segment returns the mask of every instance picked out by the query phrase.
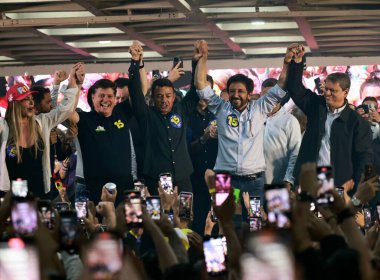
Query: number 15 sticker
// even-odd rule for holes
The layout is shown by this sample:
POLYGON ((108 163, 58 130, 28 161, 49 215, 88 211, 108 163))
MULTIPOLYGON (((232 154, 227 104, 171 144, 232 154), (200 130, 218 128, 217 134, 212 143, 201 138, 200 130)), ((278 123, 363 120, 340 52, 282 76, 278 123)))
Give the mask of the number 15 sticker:
POLYGON ((235 114, 231 114, 227 116, 227 124, 231 127, 238 127, 239 125, 239 121, 236 115, 235 114))

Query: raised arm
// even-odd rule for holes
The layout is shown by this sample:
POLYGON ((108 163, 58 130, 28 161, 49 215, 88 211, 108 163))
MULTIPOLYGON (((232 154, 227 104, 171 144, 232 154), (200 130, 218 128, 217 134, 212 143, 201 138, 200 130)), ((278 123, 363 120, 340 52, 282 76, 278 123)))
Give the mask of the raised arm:
POLYGON ((52 100, 52 105, 53 109, 57 107, 58 103, 58 97, 60 85, 62 82, 68 78, 66 71, 62 70, 56 70, 54 74, 53 75, 53 79, 52 83, 50 87, 50 91, 52 100))
POLYGON ((207 67, 208 51, 208 47, 207 42, 202 40, 203 41, 197 41, 195 47, 195 55, 198 59, 198 63, 196 67, 195 74, 195 87, 197 91, 199 98, 204 99, 208 105, 208 109, 215 114, 220 109, 224 102, 220 97, 215 94, 209 85, 207 78, 207 67))
POLYGON ((148 112, 148 106, 146 105, 144 95, 141 86, 141 82, 139 69, 140 65, 140 57, 143 53, 143 49, 139 43, 135 41, 129 49, 129 51, 132 56, 131 64, 129 70, 129 80, 130 78, 129 90, 132 108, 134 114, 139 123, 147 118, 148 112))
POLYGON ((197 53, 195 49, 194 52, 192 60, 192 73, 191 86, 187 93, 186 94, 185 98, 181 101, 181 105, 183 108, 185 114, 190 114, 195 110, 199 100, 198 94, 197 94, 194 82, 194 78, 199 58, 198 54, 197 53))
POLYGON ((303 71, 305 59, 304 56, 304 48, 302 44, 297 46, 293 44, 288 48, 290 55, 286 58, 284 62, 288 64, 289 69, 288 74, 286 85, 286 89, 297 106, 307 115, 311 112, 316 103, 314 102, 318 98, 316 94, 310 90, 305 88, 302 82, 303 71))

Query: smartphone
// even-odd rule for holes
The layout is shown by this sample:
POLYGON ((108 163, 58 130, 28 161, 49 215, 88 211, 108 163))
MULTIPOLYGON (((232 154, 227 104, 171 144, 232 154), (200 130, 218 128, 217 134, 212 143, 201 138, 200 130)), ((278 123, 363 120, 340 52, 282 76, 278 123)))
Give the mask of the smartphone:
POLYGON ((145 182, 145 180, 143 179, 136 179, 138 180, 134 181, 134 188, 135 190, 140 192, 141 197, 144 201, 146 199, 145 182))
POLYGON ((146 198, 146 207, 147 211, 150 215, 153 220, 160 220, 161 218, 161 204, 159 196, 152 196, 146 198))
POLYGON ((321 88, 321 82, 319 77, 318 77, 314 79, 315 86, 319 95, 323 95, 323 92, 321 88))
POLYGON ((250 232, 255 232, 261 230, 262 226, 262 219, 259 217, 250 217, 249 220, 250 232))
POLYGON ((160 71, 158 70, 152 70, 152 78, 155 80, 161 78, 160 71))
POLYGON ((12 225, 15 231, 18 236, 30 236, 34 234, 38 227, 37 208, 36 201, 32 198, 15 197, 12 199, 11 214, 12 225))
POLYGON ((223 203, 227 198, 230 192, 231 188, 231 178, 229 173, 216 172, 215 176, 216 182, 215 186, 216 186, 215 202, 217 206, 219 206, 223 204, 223 203))
POLYGON ((78 234, 79 227, 78 224, 77 213, 74 211, 63 211, 61 212, 60 213, 60 226, 59 230, 60 234, 60 244, 62 249, 66 251, 70 254, 73 254, 78 253, 78 248, 76 243, 76 239, 78 234))
POLYGON ((380 224, 380 203, 379 201, 376 205, 377 215, 378 221, 380 224))
POLYGON ((50 200, 39 200, 37 204, 38 206, 39 213, 41 222, 42 223, 50 230, 53 230, 55 227, 55 214, 54 209, 50 200))
POLYGON ((122 268, 123 260, 123 246, 121 238, 112 233, 108 232, 102 232, 95 235, 87 246, 86 245, 83 251, 83 255, 84 265, 88 268, 94 279, 111 279, 114 273, 118 272, 122 268))
POLYGON ((261 211, 260 207, 261 205, 260 201, 260 197, 255 196, 251 196, 250 199, 251 217, 255 217, 257 218, 261 217, 261 211))
POLYGON ((226 258, 224 252, 222 237, 206 237, 203 242, 203 246, 206 265, 207 271, 210 276, 217 276, 226 273, 226 258))
POLYGON ((183 59, 180 57, 174 57, 173 60, 173 69, 180 61, 180 64, 178 68, 183 68, 183 59))
POLYGON ((173 194, 174 191, 172 177, 171 173, 163 173, 159 175, 159 179, 162 187, 164 191, 170 194, 173 194))
POLYGON ((12 181, 12 195, 16 197, 26 197, 28 193, 28 189, 27 182, 26 180, 18 179, 12 181))
POLYGON ((335 188, 334 184, 334 180, 331 166, 320 166, 318 167, 317 168, 317 179, 319 186, 319 188, 317 192, 317 196, 316 201, 317 205, 328 205, 334 202, 334 198, 333 195, 328 191, 330 191, 335 188))
POLYGON ((75 208, 77 215, 77 217, 81 224, 84 224, 84 218, 87 218, 88 216, 88 199, 84 197, 80 197, 75 199, 75 208))
POLYGON ((140 194, 140 192, 132 190, 125 191, 126 196, 124 204, 125 210, 126 223, 131 226, 134 227, 141 227, 142 225, 142 202, 140 194))
POLYGON ((264 195, 265 199, 264 201, 266 210, 267 210, 268 222, 273 225, 279 228, 283 228, 289 226, 290 221, 288 217, 290 212, 290 202, 289 193, 285 185, 281 184, 265 184, 265 191, 264 195))
POLYGON ((291 249, 291 243, 288 241, 289 237, 284 237, 277 231, 259 231, 248 239, 246 252, 241 255, 240 259, 242 279, 280 279, 287 280, 296 279, 295 267, 291 249))
POLYGON ((214 223, 218 222, 218 219, 214 211, 212 205, 210 210, 211 214, 211 219, 214 223))
POLYGON ((7 241, 0 242, 0 279, 22 279, 37 280, 41 279, 38 252, 36 247, 31 241, 22 239, 18 237, 8 239, 7 241))
POLYGON ((70 204, 67 202, 56 202, 54 205, 55 209, 59 212, 66 211, 70 211, 70 204))
POLYGON ((372 224, 372 220, 371 209, 369 208, 363 208, 364 222, 364 229, 368 229, 370 228, 372 224))
POLYGON ((191 219, 191 215, 193 204, 193 193, 189 192, 181 192, 179 195, 179 217, 182 218, 189 220, 191 219))

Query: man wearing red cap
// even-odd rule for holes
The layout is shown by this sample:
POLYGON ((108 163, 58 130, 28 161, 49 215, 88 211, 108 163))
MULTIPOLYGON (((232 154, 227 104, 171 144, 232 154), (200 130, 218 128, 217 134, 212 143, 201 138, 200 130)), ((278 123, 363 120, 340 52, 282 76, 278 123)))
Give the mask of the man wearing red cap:
POLYGON ((28 181, 28 189, 37 196, 42 197, 50 191, 50 178, 51 176, 49 155, 50 151, 49 139, 51 129, 69 117, 75 108, 78 91, 75 78, 75 70, 74 66, 71 70, 69 82, 67 90, 63 92, 65 97, 57 108, 48 113, 35 116, 35 110, 33 98, 33 93, 25 84, 17 84, 13 86, 7 91, 6 98, 8 102, 8 107, 4 119, 0 117, 0 191, 9 191, 11 181, 21 178, 28 181))

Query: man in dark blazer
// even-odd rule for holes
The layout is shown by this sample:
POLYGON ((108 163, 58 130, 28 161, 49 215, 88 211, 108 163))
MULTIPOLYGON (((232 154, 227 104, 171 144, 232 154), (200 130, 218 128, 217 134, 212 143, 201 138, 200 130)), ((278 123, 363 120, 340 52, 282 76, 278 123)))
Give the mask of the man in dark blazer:
POLYGON ((333 73, 327 76, 322 87, 323 95, 318 95, 303 86, 302 79, 304 64, 305 59, 302 59, 304 52, 304 46, 295 44, 290 47, 294 52, 293 60, 289 61, 289 69, 287 85, 287 89, 291 97, 297 106, 307 115, 308 121, 306 131, 302 141, 298 157, 294 171, 295 178, 297 178, 300 171, 301 165, 307 162, 316 162, 318 166, 332 166, 334 174, 335 185, 340 186, 352 178, 356 183, 364 171, 365 165, 372 164, 373 157, 372 144, 372 135, 369 125, 354 111, 349 107, 346 98, 350 88, 350 79, 348 75, 344 73, 333 73))

